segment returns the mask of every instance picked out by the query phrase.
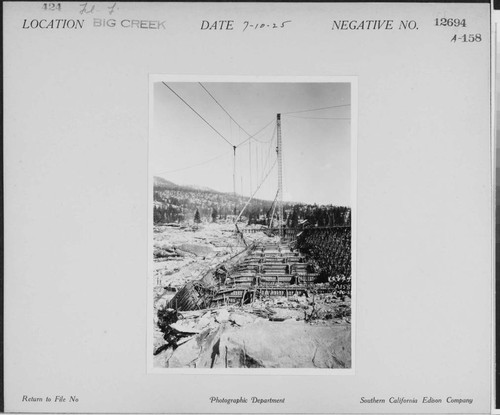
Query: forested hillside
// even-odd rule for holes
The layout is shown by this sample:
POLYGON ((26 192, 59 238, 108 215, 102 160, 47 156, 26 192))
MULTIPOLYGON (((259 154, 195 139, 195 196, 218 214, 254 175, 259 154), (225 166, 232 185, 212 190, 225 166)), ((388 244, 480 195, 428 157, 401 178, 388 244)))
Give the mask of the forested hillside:
MULTIPOLYGON (((248 197, 219 192, 211 189, 191 186, 181 186, 160 177, 154 177, 154 224, 165 223, 174 223, 193 222, 196 216, 201 222, 232 220, 234 215, 238 215, 248 201, 248 197)), ((309 225, 316 226, 349 225, 351 219, 350 208, 342 206, 307 204, 285 202, 283 206, 284 210, 284 216, 287 226, 295 227, 301 220, 307 220, 309 225)), ((246 223, 268 225, 271 217, 273 201, 257 199, 253 199, 242 215, 246 223)), ((277 211, 274 218, 277 219, 277 211)))

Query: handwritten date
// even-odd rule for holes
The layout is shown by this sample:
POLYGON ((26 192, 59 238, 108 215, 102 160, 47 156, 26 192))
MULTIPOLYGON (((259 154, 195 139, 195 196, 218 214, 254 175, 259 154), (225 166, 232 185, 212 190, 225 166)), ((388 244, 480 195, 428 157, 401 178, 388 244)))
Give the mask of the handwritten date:
POLYGON ((279 29, 284 28, 287 24, 292 22, 291 20, 287 20, 279 23, 255 23, 247 21, 244 21, 244 26, 243 31, 245 31, 248 29, 258 30, 259 29, 279 29))

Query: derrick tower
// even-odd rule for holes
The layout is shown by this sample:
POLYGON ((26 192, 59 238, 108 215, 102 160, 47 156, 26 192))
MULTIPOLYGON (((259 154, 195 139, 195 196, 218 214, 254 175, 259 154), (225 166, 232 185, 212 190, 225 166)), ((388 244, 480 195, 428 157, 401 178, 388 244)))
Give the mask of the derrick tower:
POLYGON ((277 148, 278 170, 278 207, 279 221, 278 219, 279 233, 280 241, 283 240, 283 227, 284 223, 283 218, 283 196, 282 167, 282 146, 281 123, 281 114, 277 114, 277 148))

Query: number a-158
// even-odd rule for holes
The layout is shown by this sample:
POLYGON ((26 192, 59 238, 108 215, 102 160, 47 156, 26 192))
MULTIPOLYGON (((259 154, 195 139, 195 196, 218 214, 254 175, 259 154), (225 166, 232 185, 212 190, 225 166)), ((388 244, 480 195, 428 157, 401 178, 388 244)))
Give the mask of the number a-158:
POLYGON ((470 43, 475 42, 481 42, 482 40, 481 34, 465 34, 460 36, 456 35, 455 35, 451 38, 451 42, 455 43, 456 42, 466 42, 470 43))

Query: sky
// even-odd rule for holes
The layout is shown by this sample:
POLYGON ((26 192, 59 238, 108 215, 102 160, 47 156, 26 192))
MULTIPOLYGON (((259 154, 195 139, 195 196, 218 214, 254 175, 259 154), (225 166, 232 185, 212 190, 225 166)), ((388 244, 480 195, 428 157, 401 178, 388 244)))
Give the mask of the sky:
POLYGON ((159 82, 154 84, 153 122, 150 139, 150 160, 152 173, 178 184, 201 186, 224 192, 233 192, 233 164, 235 161, 235 192, 247 196, 254 193, 256 198, 271 200, 275 198, 278 187, 278 167, 276 162, 276 114, 281 113, 281 124, 283 167, 283 197, 284 201, 350 206, 351 176, 351 108, 349 83, 252 83, 178 82, 165 82, 171 89, 159 82), (237 146, 235 158, 233 152, 233 146, 237 146), (196 114, 193 110, 202 116, 206 122, 196 114))

